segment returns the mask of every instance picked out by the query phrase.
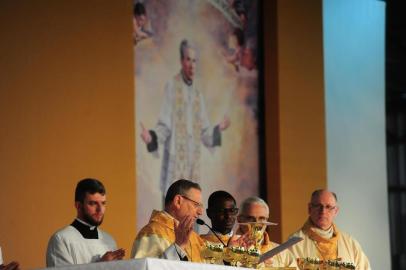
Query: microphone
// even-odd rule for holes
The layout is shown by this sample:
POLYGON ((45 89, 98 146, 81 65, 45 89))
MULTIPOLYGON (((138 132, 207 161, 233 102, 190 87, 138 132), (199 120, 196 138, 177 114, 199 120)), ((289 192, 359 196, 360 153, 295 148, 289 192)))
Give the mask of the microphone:
POLYGON ((205 222, 205 221, 199 218, 197 218, 196 221, 196 223, 200 225, 204 225, 208 227, 210 230, 217 238, 223 245, 224 247, 228 247, 227 246, 221 239, 213 229, 206 223, 205 222))

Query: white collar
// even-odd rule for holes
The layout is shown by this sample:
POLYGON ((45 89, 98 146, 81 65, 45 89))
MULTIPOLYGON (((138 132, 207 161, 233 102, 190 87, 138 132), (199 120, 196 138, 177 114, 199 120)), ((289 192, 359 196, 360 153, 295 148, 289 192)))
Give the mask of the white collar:
POLYGON ((311 229, 321 237, 327 239, 331 239, 333 237, 334 229, 333 231, 333 227, 332 225, 329 229, 325 230, 315 227, 314 227, 311 229))
POLYGON ((89 229, 92 230, 93 230, 97 228, 97 226, 91 225, 88 223, 78 218, 76 218, 77 221, 91 228, 89 229))
POLYGON ((192 87, 193 81, 194 80, 191 80, 187 79, 182 69, 181 72, 181 73, 183 81, 186 85, 190 87, 191 85, 192 87))

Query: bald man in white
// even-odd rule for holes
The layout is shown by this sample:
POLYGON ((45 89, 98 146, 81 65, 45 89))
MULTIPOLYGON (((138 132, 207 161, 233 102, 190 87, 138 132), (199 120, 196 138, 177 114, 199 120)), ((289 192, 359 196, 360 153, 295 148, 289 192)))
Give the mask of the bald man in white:
POLYGON ((337 197, 335 193, 324 189, 320 189, 313 192, 308 207, 308 211, 309 217, 301 229, 294 233, 293 236, 298 236, 303 238, 304 240, 289 248, 297 258, 318 258, 322 260, 338 260, 349 263, 353 263, 357 269, 371 269, 368 258, 364 253, 359 243, 354 238, 338 229, 334 223, 334 219, 337 215, 339 211, 339 207, 337 201, 337 197))

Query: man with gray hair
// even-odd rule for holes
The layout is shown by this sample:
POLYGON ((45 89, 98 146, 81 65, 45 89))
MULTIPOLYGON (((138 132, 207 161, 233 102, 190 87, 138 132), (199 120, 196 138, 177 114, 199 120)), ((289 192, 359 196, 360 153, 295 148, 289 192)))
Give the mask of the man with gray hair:
MULTIPOLYGON (((262 199, 258 197, 253 196, 246 199, 242 202, 240 208, 240 212, 237 218, 239 223, 250 222, 268 222, 269 218, 269 208, 266 202, 262 199)), ((296 261, 292 253, 288 250, 284 250, 273 257, 268 261, 266 261, 267 266, 276 267, 297 267, 296 261)), ((279 245, 277 243, 270 241, 268 234, 265 232, 263 237, 260 241, 261 245, 261 249, 260 251, 262 254, 274 248, 279 245)), ((247 228, 245 226, 241 226, 240 229, 242 233, 246 233, 247 228)))
POLYGON ((339 208, 336 193, 324 189, 318 189, 313 192, 308 206, 308 212, 309 216, 303 227, 292 235, 305 239, 290 248, 296 258, 318 258, 323 261, 332 260, 336 260, 345 263, 351 263, 355 265, 356 269, 370 269, 369 262, 360 245, 356 240, 349 235, 339 230, 333 222, 339 211, 339 208))
POLYGON ((212 126, 209 121, 203 96, 194 79, 195 75, 197 58, 195 47, 186 39, 181 41, 180 46, 180 58, 181 70, 166 84, 163 102, 157 124, 154 130, 147 130, 141 122, 141 138, 147 146, 147 150, 157 155, 159 143, 164 145, 160 182, 161 191, 164 195, 174 179, 178 179, 182 178, 200 180, 200 143, 209 148, 221 146, 221 133, 231 124, 227 116, 217 126, 212 126))

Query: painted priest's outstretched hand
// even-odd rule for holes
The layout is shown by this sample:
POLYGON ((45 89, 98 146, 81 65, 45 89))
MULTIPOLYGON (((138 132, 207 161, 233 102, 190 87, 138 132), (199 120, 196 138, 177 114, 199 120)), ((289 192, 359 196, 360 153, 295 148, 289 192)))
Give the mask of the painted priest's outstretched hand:
POLYGON ((142 122, 140 122, 141 132, 140 137, 141 135, 142 140, 147 144, 149 144, 152 140, 152 138, 150 134, 149 130, 147 130, 144 126, 142 122))
POLYGON ((118 260, 122 260, 125 255, 125 250, 121 248, 114 251, 109 251, 104 254, 101 258, 100 261, 109 261, 118 260))
POLYGON ((191 233, 193 229, 194 221, 195 223, 195 218, 191 216, 185 216, 181 221, 180 219, 179 223, 175 222, 175 229, 174 227, 175 233, 175 243, 183 249, 187 247, 191 233))
POLYGON ((228 116, 226 114, 223 119, 219 124, 219 127, 220 131, 224 131, 225 130, 230 126, 231 122, 228 116))

